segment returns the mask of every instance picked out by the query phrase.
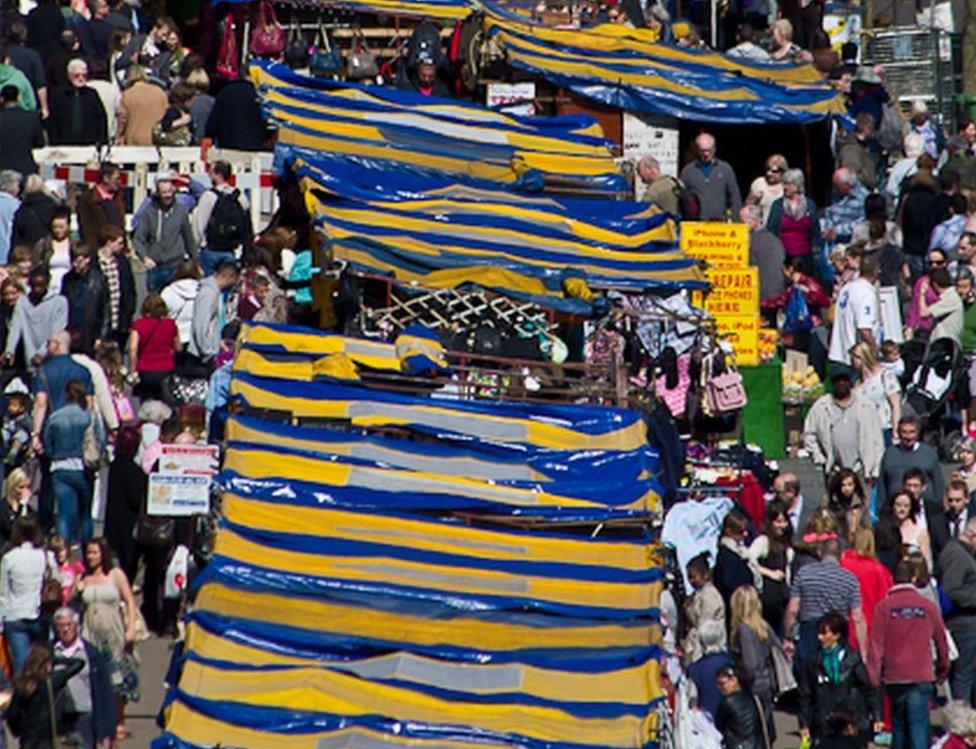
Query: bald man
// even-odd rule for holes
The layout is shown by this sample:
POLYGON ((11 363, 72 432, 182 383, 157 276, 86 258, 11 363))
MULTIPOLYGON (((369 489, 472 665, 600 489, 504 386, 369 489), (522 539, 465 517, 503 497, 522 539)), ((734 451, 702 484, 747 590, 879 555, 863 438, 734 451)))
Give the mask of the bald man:
POLYGON ((680 175, 681 182, 698 196, 701 208, 701 220, 719 221, 736 220, 743 203, 735 173, 727 162, 717 159, 717 149, 714 137, 707 133, 702 133, 695 140, 696 159, 685 166, 680 175))
POLYGON ((658 159, 649 154, 642 157, 637 165, 637 175, 646 186, 642 196, 644 200, 658 205, 661 209, 674 215, 679 215, 679 206, 678 195, 680 191, 680 187, 674 178, 663 174, 658 159))
POLYGON ((864 200, 869 193, 867 189, 858 179, 856 172, 849 168, 843 167, 835 170, 832 180, 834 189, 834 200, 825 210, 821 221, 822 227, 822 235, 825 240, 840 243, 850 243, 854 225, 864 220, 864 200))

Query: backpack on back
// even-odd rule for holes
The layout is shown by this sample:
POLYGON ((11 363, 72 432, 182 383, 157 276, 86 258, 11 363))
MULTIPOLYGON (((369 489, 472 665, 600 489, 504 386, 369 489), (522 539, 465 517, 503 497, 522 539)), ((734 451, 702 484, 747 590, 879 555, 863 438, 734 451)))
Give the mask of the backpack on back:
POLYGON ((420 22, 414 29, 409 39, 407 49, 407 68, 414 71, 421 60, 430 61, 434 66, 439 68, 443 57, 440 33, 440 28, 432 22, 426 20, 420 22))
POLYGON ((249 217, 239 201, 239 190, 235 189, 230 192, 213 191, 217 194, 217 199, 205 230, 207 249, 218 251, 229 251, 245 244, 249 230, 249 217))
POLYGON ((701 215, 701 205, 697 193, 678 179, 673 179, 673 186, 674 194, 677 199, 678 205, 679 218, 684 221, 691 221, 698 220, 701 215))

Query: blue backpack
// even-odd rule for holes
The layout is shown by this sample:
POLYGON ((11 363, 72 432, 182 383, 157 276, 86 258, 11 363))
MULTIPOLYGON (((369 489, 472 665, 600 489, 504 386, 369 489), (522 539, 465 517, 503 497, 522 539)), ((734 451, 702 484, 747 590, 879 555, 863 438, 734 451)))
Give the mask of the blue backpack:
POLYGON ((791 333, 811 330, 813 326, 813 320, 803 292, 798 286, 794 286, 791 293, 785 309, 785 316, 783 330, 791 333))

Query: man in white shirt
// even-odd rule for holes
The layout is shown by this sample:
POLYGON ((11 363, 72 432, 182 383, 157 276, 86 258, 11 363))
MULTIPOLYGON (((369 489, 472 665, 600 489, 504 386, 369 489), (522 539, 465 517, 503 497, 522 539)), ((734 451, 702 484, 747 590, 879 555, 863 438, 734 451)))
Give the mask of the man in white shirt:
POLYGON ((927 278, 923 278, 920 289, 919 302, 919 312, 922 318, 932 316, 934 324, 930 338, 931 342, 940 338, 950 338, 960 343, 964 325, 964 306, 946 267, 938 267, 929 271, 927 278), (931 305, 926 304, 925 297, 930 284, 940 297, 931 305))
POLYGON ((880 335, 880 307, 878 294, 875 285, 880 270, 878 262, 874 257, 868 257, 862 261, 860 275, 842 287, 837 301, 834 324, 831 334, 828 358, 834 370, 851 372, 850 348, 862 341, 871 346, 872 350, 877 351, 880 335))

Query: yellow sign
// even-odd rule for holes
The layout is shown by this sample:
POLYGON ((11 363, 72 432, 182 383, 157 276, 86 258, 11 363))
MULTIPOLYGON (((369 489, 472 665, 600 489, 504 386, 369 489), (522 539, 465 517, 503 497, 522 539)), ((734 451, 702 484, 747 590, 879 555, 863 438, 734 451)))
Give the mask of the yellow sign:
POLYGON ((751 315, 729 316, 716 317, 716 324, 719 332, 727 336, 735 351, 737 364, 747 366, 756 365, 760 362, 759 351, 759 317, 756 312, 751 315))
POLYGON ((681 222, 680 249, 688 256, 704 260, 712 267, 721 268, 743 268, 748 265, 749 243, 749 230, 747 225, 740 223, 702 222, 681 222))
POLYGON ((735 269, 712 268, 706 271, 706 278, 712 286, 705 300, 705 309, 716 317, 754 315, 759 308, 759 294, 758 271, 755 267, 735 269))

